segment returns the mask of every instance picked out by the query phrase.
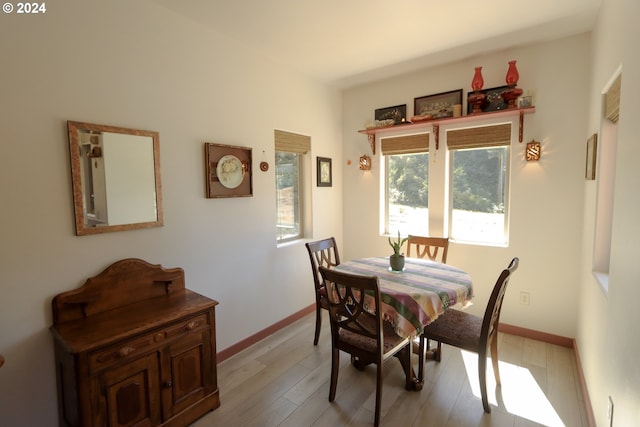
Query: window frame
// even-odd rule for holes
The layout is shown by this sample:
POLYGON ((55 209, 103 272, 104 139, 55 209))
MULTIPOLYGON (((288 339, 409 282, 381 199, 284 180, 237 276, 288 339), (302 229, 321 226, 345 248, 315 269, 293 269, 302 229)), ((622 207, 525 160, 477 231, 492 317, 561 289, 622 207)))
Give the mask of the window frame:
POLYGON ((509 247, 510 199, 511 173, 511 149, 510 145, 496 145, 490 146, 474 148, 458 149, 447 149, 448 163, 447 177, 448 191, 447 210, 448 224, 447 231, 451 241, 455 242, 475 245, 499 247, 509 247), (453 176, 455 165, 454 156, 456 151, 478 150, 485 149, 499 148, 503 146, 506 150, 503 161, 505 170, 504 175, 504 206, 503 237, 503 241, 468 240, 463 238, 454 236, 453 231, 454 222, 453 221, 453 188, 454 190, 453 176))
MULTIPOLYGON (((451 177, 452 169, 450 163, 450 150, 448 146, 448 133, 452 131, 469 131, 473 133, 472 129, 496 127, 494 132, 490 129, 480 129, 479 136, 481 140, 476 147, 481 147, 487 137, 496 138, 496 142, 485 146, 506 146, 505 160, 504 219, 503 238, 501 242, 491 241, 468 241, 460 239, 451 239, 457 243, 494 247, 508 247, 510 243, 510 222, 512 173, 514 149, 512 148, 518 139, 519 132, 518 117, 514 115, 507 117, 503 115, 498 117, 476 117, 472 120, 459 121, 452 123, 442 123, 438 125, 437 135, 433 135, 435 128, 422 129, 418 132, 404 133, 400 131, 391 133, 387 136, 376 136, 376 142, 383 148, 384 139, 406 137, 418 133, 430 135, 429 146, 429 164, 428 179, 429 185, 428 208, 428 228, 430 235, 450 237, 452 225, 452 181, 451 177), (436 150, 435 136, 439 136, 439 146, 436 150)), ((381 149, 380 160, 384 165, 380 173, 379 231, 382 236, 387 236, 394 230, 388 230, 389 213, 388 206, 389 191, 388 186, 388 177, 389 173, 387 157, 381 149)), ((452 141, 465 144, 470 142, 473 146, 476 141, 467 141, 452 141)))
MULTIPOLYGON (((390 211, 389 207, 390 203, 389 196, 390 198, 389 180, 390 156, 400 155, 427 154, 427 162, 430 162, 429 150, 422 151, 409 153, 397 153, 384 155, 384 177, 383 181, 384 195, 384 201, 382 207, 384 211, 384 222, 382 225, 382 233, 385 235, 394 235, 397 231, 391 230, 389 226, 390 211)), ((424 221, 425 221, 427 229, 429 231, 429 215, 428 213, 424 221)), ((426 175, 427 186, 429 182, 429 174, 426 175)), ((429 208, 429 204, 427 200, 427 213, 429 208)))
POLYGON ((306 176, 307 170, 308 153, 311 147, 311 137, 295 133, 274 129, 275 166, 276 170, 275 176, 276 226, 276 244, 278 245, 297 240, 303 239, 308 232, 306 228, 311 221, 308 216, 311 209, 306 200, 307 197, 306 192, 310 193, 310 189, 307 186, 309 180, 306 176), (279 221, 278 194, 277 153, 282 152, 296 155, 297 161, 297 184, 298 188, 297 197, 298 232, 285 238, 281 238, 278 229, 280 225, 279 221))
MULTIPOLYGON (((390 209, 389 208, 389 164, 390 166, 389 156, 396 155, 419 154, 427 154, 427 162, 430 163, 430 149, 431 133, 429 130, 405 134, 391 135, 387 137, 381 138, 380 144, 381 148, 381 159, 384 165, 384 174, 381 182, 382 192, 381 196, 383 199, 379 208, 385 213, 379 217, 381 221, 380 228, 382 235, 389 235, 393 232, 389 228, 390 209)), ((429 231, 429 215, 425 218, 427 229, 429 231)), ((426 178, 429 183, 429 172, 426 178)), ((429 203, 427 202, 427 210, 429 203)))
MULTIPOLYGON (((294 219, 297 214, 298 230, 297 234, 291 235, 285 238, 280 238, 281 234, 277 229, 276 232, 276 240, 277 244, 287 243, 288 242, 304 238, 304 195, 303 186, 304 182, 303 177, 303 154, 289 151, 279 150, 276 153, 276 171, 278 167, 277 162, 277 153, 281 152, 295 155, 297 162, 297 184, 298 190, 297 205, 297 209, 294 209, 294 219)), ((278 218, 279 207, 277 191, 279 190, 277 182, 277 171, 276 174, 276 229, 281 225, 278 218)), ((294 206, 296 205, 296 201, 294 199, 294 206)))

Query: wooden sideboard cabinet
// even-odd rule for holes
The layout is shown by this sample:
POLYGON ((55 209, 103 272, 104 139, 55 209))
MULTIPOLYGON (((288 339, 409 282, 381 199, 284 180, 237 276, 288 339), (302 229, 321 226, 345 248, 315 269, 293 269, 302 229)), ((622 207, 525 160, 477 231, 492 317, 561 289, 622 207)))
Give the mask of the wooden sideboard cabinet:
POLYGON ((51 329, 54 339, 58 389, 59 424, 63 426, 112 427, 185 426, 220 405, 216 367, 215 310, 217 302, 185 288, 184 272, 181 268, 165 269, 138 259, 125 259, 115 263, 77 289, 57 295, 52 301, 53 323, 51 329))

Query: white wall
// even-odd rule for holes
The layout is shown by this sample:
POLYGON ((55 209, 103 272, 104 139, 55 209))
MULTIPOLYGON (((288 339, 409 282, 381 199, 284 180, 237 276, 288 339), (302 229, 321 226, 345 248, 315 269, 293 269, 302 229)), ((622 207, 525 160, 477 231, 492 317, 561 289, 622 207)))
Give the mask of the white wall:
MULTIPOLYGON (((413 98, 463 88, 466 96, 476 66, 483 66, 484 88, 503 86, 509 60, 516 59, 520 75, 518 86, 534 95, 535 113, 524 117, 524 141, 511 146, 510 245, 506 248, 451 243, 447 262, 467 270, 473 277, 477 303, 470 309, 479 314, 484 307, 497 276, 513 256, 520 256, 520 268, 510 283, 501 320, 506 323, 568 337, 575 337, 579 288, 579 272, 584 179, 585 133, 589 96, 590 37, 586 34, 564 39, 483 56, 352 89, 344 94, 344 157, 353 161, 353 165, 344 167, 344 207, 345 259, 366 256, 386 256, 390 250, 385 238, 379 234, 380 177, 381 169, 379 153, 374 158, 371 173, 359 172, 356 163, 359 156, 370 150, 365 136, 357 133, 372 116, 376 108, 406 103, 409 117, 413 111, 413 98), (524 144, 533 139, 542 141, 542 159, 537 163, 524 162, 524 144), (530 292, 530 306, 519 305, 519 291, 530 292)), ((432 142, 430 158, 443 163, 447 154, 442 147, 435 153, 432 142)), ((432 182, 431 187, 443 184, 432 182)))
POLYGON ((0 98, 0 199, 2 204, 0 223, 0 351, 7 359, 0 371, 0 426, 41 426, 58 425, 52 340, 48 329, 51 323, 51 299, 58 293, 73 289, 118 259, 136 257, 168 267, 184 267, 189 288, 220 301, 217 312, 218 350, 224 349, 314 302, 307 255, 301 242, 276 249, 273 130, 277 128, 312 136, 311 199, 314 211, 313 238, 334 235, 342 243, 342 170, 334 166, 333 188, 315 187, 315 156, 331 157, 337 167, 341 162, 341 108, 339 94, 283 68, 253 50, 218 35, 148 1, 113 0, 105 3, 70 0, 47 5, 47 13, 39 16, 2 15, 0 26, 2 94, 0 98), (66 120, 73 120, 159 131, 165 226, 160 228, 75 237, 66 120), (204 141, 253 147, 253 198, 206 199, 204 187, 204 141), (263 157, 272 165, 266 173, 257 168, 263 157))
POLYGON ((637 19, 640 14, 640 4, 634 0, 604 0, 597 25, 593 33, 593 57, 590 65, 593 70, 593 77, 589 87, 590 105, 588 126, 584 132, 583 139, 596 132, 601 136, 601 92, 618 67, 622 65, 622 85, 620 118, 618 126, 617 154, 613 200, 613 226, 611 244, 611 255, 608 296, 604 294, 592 275, 597 181, 585 182, 584 224, 583 231, 585 236, 582 251, 581 297, 577 341, 595 418, 598 426, 610 425, 607 419, 608 396, 612 397, 614 404, 613 426, 640 426, 640 367, 638 363, 640 344, 638 329, 640 322, 640 311, 637 306, 640 299, 640 264, 637 259, 640 234, 639 212, 640 208, 640 169, 638 165, 640 150, 636 120, 640 112, 640 56, 637 51, 640 34, 637 19))

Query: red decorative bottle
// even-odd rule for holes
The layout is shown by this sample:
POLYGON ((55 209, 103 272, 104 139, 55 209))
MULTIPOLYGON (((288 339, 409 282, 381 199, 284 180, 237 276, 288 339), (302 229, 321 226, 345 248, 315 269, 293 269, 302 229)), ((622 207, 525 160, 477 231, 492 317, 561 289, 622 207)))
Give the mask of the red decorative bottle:
POLYGON ((515 64, 517 62, 513 60, 508 62, 509 66, 506 76, 506 82, 509 87, 502 92, 502 97, 508 105, 507 106, 508 109, 512 109, 516 108, 516 101, 519 96, 523 93, 522 89, 516 87, 519 78, 519 74, 515 64))
POLYGON ((483 108, 486 103, 486 95, 480 92, 484 84, 482 73, 481 74, 482 67, 475 67, 475 73, 471 83, 471 86, 475 93, 469 97, 469 102, 473 108, 472 107, 472 111, 468 111, 468 114, 474 114, 481 113, 483 108))
POLYGON ((506 76, 506 81, 507 85, 512 86, 516 86, 519 79, 519 74, 516 65, 516 60, 511 60, 513 61, 508 61, 509 66, 508 69, 506 76))
POLYGON ((475 67, 475 72, 471 85, 472 89, 477 92, 481 90, 484 84, 482 73, 481 74, 482 67, 475 67))

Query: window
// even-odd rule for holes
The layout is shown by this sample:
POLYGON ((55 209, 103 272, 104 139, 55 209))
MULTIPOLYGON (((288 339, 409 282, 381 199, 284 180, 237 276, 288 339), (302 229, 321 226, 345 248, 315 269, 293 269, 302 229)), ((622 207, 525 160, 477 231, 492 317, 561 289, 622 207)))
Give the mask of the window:
POLYGON ((275 141, 276 207, 277 213, 276 217, 277 243, 303 238, 304 223, 303 200, 303 159, 306 153, 310 148, 310 137, 282 131, 275 130, 275 141))
POLYGON ((621 67, 614 74, 613 80, 603 94, 603 114, 606 120, 602 120, 600 130, 600 141, 598 141, 597 171, 596 175, 597 185, 593 267, 593 273, 605 294, 609 292, 609 272, 611 252, 611 245, 613 218, 613 210, 618 133, 618 125, 620 105, 621 77, 621 67))
POLYGON ((385 189, 385 234, 395 234, 399 231, 403 235, 429 235, 428 194, 429 157, 428 151, 429 134, 420 134, 393 138, 386 138, 382 140, 382 153, 385 157, 386 182, 385 189))
POLYGON ((437 152, 429 153, 429 134, 407 135, 381 139, 381 150, 385 164, 384 185, 384 234, 395 235, 398 231, 403 235, 447 236, 458 241, 502 246, 508 244, 508 216, 509 166, 512 123, 504 123, 470 128, 440 130, 441 151, 446 142, 447 158, 435 157, 442 154, 437 152))
POLYGON ((454 240, 495 244, 507 244, 505 212, 506 197, 506 174, 508 154, 508 147, 496 147, 494 148, 468 149, 455 150, 450 153, 451 193, 450 213, 451 217, 450 237, 454 240))
POLYGON ((450 157, 449 170, 450 195, 449 212, 449 237, 454 240, 499 245, 506 245, 508 241, 508 222, 507 209, 509 149, 511 133, 511 124, 498 125, 449 131, 447 135, 447 145, 450 157))

